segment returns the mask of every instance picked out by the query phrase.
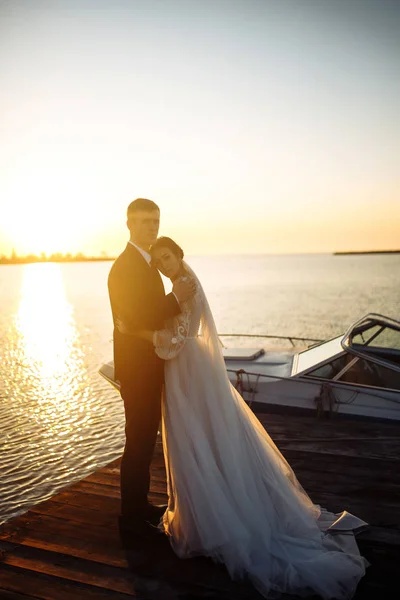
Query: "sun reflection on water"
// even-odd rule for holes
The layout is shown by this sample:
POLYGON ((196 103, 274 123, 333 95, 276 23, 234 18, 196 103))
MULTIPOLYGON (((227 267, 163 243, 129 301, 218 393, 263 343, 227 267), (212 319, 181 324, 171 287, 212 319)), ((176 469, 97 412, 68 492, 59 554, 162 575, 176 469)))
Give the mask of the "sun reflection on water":
MULTIPOLYGON (((83 354, 79 346, 79 337, 73 313, 73 308, 67 299, 60 265, 52 263, 25 265, 21 292, 21 299, 16 319, 16 325, 20 341, 20 359, 24 367, 25 378, 29 378, 29 388, 39 404, 37 414, 41 420, 56 414, 62 409, 65 415, 66 404, 76 403, 75 394, 84 382, 85 374, 83 354)), ((67 424, 64 419, 63 428, 67 424)))
MULTIPOLYGON (((0 341, 0 420, 3 428, 0 443, 0 469, 2 481, 2 495, 0 505, 0 524, 10 516, 16 516, 33 504, 48 498, 67 485, 83 478, 92 471, 120 455, 123 446, 124 418, 122 403, 97 374, 97 357, 93 354, 91 343, 93 332, 87 324, 92 322, 87 314, 77 313, 69 297, 74 298, 75 272, 61 264, 41 263, 15 267, 8 282, 12 293, 5 319, 4 336, 0 341)), ((82 288, 82 281, 78 279, 78 285, 82 288)))

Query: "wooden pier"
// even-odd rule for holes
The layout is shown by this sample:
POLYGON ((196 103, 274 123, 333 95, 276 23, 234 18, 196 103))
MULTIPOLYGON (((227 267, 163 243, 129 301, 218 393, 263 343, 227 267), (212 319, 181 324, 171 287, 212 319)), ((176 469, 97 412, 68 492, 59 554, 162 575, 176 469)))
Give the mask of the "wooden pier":
MULTIPOLYGON (((155 542, 139 541, 129 549, 123 549, 117 526, 117 517, 119 510, 119 459, 2 526, 0 530, 0 600, 99 600, 103 599, 124 600, 135 598, 146 600, 260 600, 261 596, 247 583, 232 582, 223 567, 203 558, 180 560, 173 554, 165 537, 155 542)), ((318 420, 314 417, 287 416, 264 414, 258 416, 295 471, 300 481, 315 502, 334 512, 346 509, 368 522, 371 526, 356 537, 361 551, 371 564, 356 593, 355 600, 374 598, 383 600, 399 597, 400 541, 400 424, 362 422, 340 420, 336 417, 318 420)), ((166 502, 166 486, 161 445, 158 441, 152 466, 151 501, 158 503, 166 502)))

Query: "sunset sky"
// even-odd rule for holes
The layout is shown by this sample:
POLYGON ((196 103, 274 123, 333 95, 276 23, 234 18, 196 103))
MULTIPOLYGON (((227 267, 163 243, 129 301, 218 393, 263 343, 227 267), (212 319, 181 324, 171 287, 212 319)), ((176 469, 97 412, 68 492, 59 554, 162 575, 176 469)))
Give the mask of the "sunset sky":
POLYGON ((336 250, 388 249, 400 247, 400 1, 389 0, 0 0, 0 253, 78 252, 116 255, 126 244, 125 210, 131 200, 139 196, 151 198, 161 206, 161 234, 173 236, 189 254, 279 252, 328 252, 336 250))

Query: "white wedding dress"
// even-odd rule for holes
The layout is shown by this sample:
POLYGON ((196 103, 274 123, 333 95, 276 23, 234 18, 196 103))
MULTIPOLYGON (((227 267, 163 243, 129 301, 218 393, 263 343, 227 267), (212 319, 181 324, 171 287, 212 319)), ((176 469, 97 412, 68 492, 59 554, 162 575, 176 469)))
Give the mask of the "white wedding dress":
POLYGON ((193 300, 183 305, 181 314, 170 322, 165 330, 154 332, 155 351, 166 361, 162 427, 169 500, 168 507, 160 523, 177 555, 183 558, 198 555, 205 555, 225 564, 233 579, 247 577, 262 594, 271 597, 284 593, 307 595, 317 594, 324 598, 346 599, 352 597, 368 563, 359 553, 353 531, 367 524, 349 513, 334 515, 314 505, 296 478, 292 470, 261 424, 229 381, 214 321, 202 287, 192 270, 184 263, 189 274, 197 282, 197 291, 193 300))

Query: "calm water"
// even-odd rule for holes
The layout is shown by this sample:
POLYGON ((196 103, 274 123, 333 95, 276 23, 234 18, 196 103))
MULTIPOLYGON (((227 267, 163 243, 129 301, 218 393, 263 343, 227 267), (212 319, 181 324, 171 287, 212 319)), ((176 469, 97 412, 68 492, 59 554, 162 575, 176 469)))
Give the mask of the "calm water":
MULTIPOLYGON (((112 327, 106 284, 111 262, 95 263, 0 266, 1 311, 0 316, 0 445, 1 495, 0 522, 26 510, 31 505, 50 496, 69 483, 80 479, 121 454, 124 440, 124 421, 123 406, 118 394, 97 373, 99 366, 112 358, 112 327)), ((368 312, 378 312, 400 319, 400 255, 352 256, 303 256, 189 257, 188 261, 203 281, 220 333, 258 333, 328 338, 340 333, 354 320, 368 312)))

